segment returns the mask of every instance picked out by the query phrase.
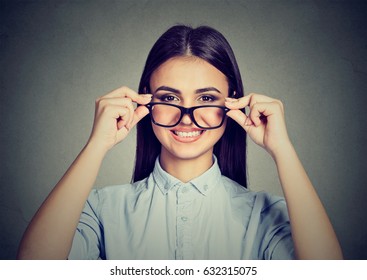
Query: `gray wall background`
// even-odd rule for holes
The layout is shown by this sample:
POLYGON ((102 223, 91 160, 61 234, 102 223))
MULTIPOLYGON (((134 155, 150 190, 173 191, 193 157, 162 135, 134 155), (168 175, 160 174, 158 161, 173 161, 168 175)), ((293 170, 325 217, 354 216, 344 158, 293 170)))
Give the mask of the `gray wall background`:
MULTIPOLYGON (((173 24, 184 23, 194 25, 205 24, 215 27, 225 35, 235 51, 242 73, 246 90, 262 93, 282 100, 285 105, 289 134, 329 214, 341 243, 346 259, 367 259, 366 186, 367 175, 366 144, 367 32, 366 17, 367 7, 365 1, 107 1, 7 1, 1 0, 0 56, 1 68, 0 126, 1 130, 0 207, 0 259, 13 259, 22 234, 34 213, 86 143, 92 126, 95 98, 124 84, 136 90, 148 51, 160 34, 173 24)), ((135 129, 132 134, 107 155, 95 186, 126 183, 130 181, 135 151, 135 129)), ((274 163, 266 152, 250 143, 248 147, 248 171, 251 188, 281 194, 274 163)))

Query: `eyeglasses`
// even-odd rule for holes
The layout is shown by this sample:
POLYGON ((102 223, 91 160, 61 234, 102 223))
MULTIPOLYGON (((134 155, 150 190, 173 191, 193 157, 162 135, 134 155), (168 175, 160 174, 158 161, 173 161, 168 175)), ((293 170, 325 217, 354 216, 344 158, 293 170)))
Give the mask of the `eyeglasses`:
POLYGON ((146 105, 145 106, 149 109, 151 118, 153 123, 159 126, 166 127, 173 127, 179 124, 185 114, 188 114, 196 126, 202 129, 214 129, 219 128, 223 124, 226 114, 230 110, 224 106, 208 105, 198 106, 187 108, 180 106, 172 104, 162 103, 155 103, 153 102, 146 105))

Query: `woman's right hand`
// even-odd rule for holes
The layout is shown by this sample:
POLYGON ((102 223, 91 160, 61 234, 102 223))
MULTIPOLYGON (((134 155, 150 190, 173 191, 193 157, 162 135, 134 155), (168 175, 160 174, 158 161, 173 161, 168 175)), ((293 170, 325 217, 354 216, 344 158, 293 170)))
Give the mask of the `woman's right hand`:
POLYGON ((133 102, 143 105, 148 104, 151 100, 152 95, 148 94, 139 94, 127 87, 123 86, 97 99, 95 106, 95 115, 93 127, 88 143, 88 144, 92 144, 105 153, 118 143, 122 141, 128 134, 131 128, 136 125, 139 121, 149 113, 149 110, 144 106, 139 106, 134 110, 133 102))

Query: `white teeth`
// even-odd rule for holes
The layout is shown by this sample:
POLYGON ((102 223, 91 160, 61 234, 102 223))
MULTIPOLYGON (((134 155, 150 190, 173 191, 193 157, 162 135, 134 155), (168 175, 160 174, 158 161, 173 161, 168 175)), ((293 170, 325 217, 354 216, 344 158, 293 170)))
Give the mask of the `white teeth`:
POLYGON ((203 132, 201 131, 185 132, 178 131, 174 131, 174 133, 180 137, 194 137, 198 136, 203 132))

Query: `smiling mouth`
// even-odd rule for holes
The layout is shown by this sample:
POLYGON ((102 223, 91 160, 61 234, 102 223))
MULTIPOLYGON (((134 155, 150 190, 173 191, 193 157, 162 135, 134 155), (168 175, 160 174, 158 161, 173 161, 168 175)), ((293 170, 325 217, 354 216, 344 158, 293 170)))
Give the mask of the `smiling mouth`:
POLYGON ((182 131, 172 131, 174 134, 180 137, 185 138, 190 138, 199 136, 205 131, 203 130, 199 130, 197 131, 184 132, 182 131))

